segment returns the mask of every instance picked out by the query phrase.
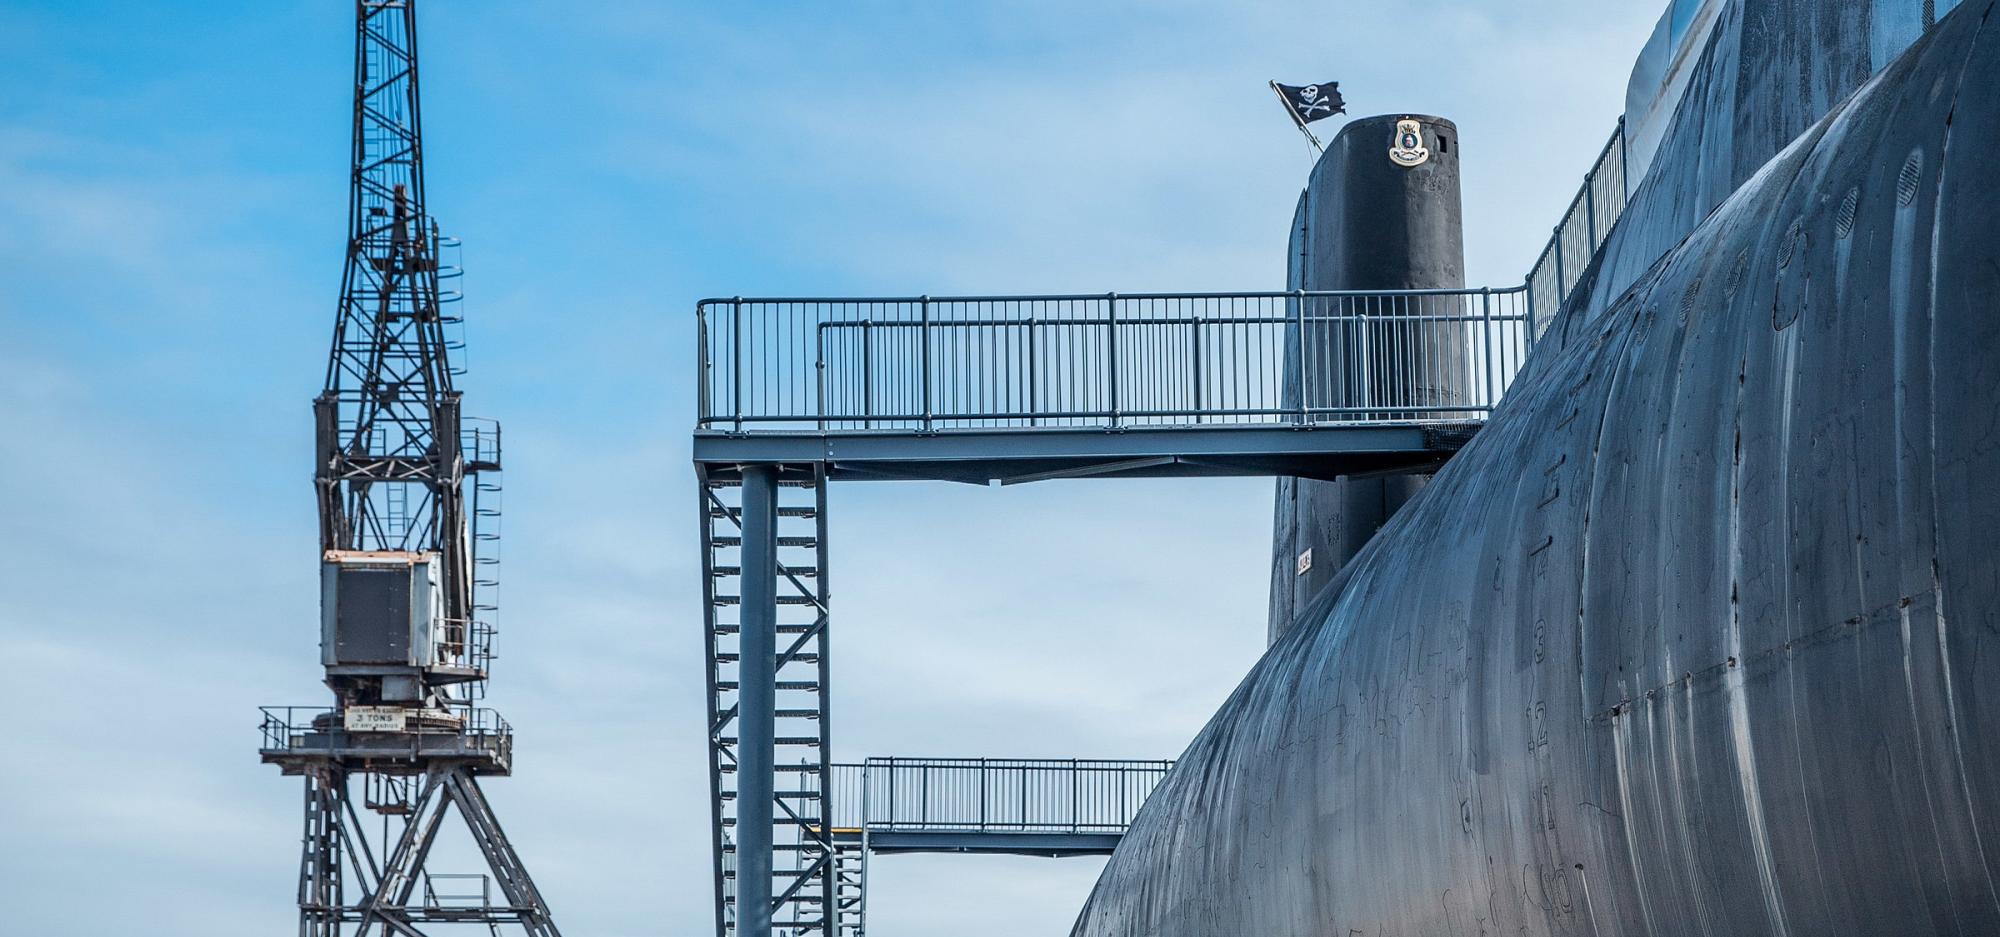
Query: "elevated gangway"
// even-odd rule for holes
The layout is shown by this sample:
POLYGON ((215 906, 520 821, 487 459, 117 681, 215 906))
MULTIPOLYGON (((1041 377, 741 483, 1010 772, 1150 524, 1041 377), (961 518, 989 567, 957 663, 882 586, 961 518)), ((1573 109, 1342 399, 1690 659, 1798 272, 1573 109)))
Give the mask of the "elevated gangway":
POLYGON ((1050 295, 823 299, 711 299, 698 304, 700 388, 693 458, 711 478, 734 478, 740 465, 823 466, 828 479, 925 479, 990 484, 1090 476, 1290 475, 1316 477, 1431 470, 1464 444, 1499 399, 1533 342, 1527 287, 1417 291, 1050 295))

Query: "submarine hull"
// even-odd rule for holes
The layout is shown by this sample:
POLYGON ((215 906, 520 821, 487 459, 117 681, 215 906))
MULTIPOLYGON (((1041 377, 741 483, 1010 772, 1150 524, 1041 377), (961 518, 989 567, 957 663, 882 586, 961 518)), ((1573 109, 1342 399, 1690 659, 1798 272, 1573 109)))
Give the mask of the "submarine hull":
POLYGON ((2000 420, 2000 34, 1989 3, 1965 3, 1773 159, 1617 293, 1574 297, 1484 430, 1300 614, 1193 743, 1120 844, 1075 926, 1078 937, 1138 935, 1975 935, 2000 930, 2000 420))

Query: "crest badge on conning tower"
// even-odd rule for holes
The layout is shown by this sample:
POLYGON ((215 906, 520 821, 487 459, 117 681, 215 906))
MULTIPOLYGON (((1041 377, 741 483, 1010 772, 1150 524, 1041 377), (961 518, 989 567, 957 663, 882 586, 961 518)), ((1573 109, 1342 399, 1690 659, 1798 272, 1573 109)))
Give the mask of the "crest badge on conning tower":
POLYGON ((1391 161, 1403 167, 1414 167, 1424 163, 1430 158, 1430 151, 1424 146, 1420 123, 1412 119, 1397 120, 1394 137, 1389 152, 1391 161))

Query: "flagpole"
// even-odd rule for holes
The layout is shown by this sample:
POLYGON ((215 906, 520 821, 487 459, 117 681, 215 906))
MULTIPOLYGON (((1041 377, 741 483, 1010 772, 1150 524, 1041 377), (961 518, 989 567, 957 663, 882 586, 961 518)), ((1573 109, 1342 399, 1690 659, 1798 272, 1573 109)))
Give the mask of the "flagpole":
POLYGON ((1311 132, 1290 101, 1274 80, 1270 80, 1269 85, 1274 94, 1279 97, 1287 112, 1293 119, 1297 128, 1301 131, 1317 153, 1323 154, 1324 150, 1320 140, 1311 132))

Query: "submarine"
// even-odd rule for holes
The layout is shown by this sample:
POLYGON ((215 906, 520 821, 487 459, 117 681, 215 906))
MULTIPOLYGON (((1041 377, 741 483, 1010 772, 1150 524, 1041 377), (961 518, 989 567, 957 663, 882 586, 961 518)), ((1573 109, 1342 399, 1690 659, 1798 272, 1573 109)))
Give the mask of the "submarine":
MULTIPOLYGON (((1269 649, 1157 787, 1107 864, 1071 931, 1075 937, 1235 937, 1239 935, 2000 935, 2000 312, 2000 29, 1992 2, 1675 0, 1635 68, 1628 108, 1629 201, 1485 427, 1433 476, 1389 484, 1363 479, 1281 485, 1269 649), (1288 580, 1300 545, 1319 537, 1314 576, 1288 580)), ((1294 280, 1318 287, 1352 272, 1328 252, 1293 250, 1294 280)), ((1340 205, 1344 172, 1314 172, 1300 217, 1340 205)), ((1381 147, 1376 126, 1356 122, 1366 146, 1329 145, 1333 167, 1381 147)))

